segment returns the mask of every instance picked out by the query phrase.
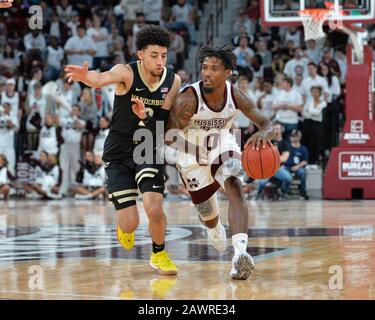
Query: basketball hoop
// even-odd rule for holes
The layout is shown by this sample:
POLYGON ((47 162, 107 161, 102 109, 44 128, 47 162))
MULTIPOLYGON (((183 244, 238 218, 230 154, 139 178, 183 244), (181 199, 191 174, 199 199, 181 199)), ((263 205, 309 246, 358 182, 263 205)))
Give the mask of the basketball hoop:
POLYGON ((300 10, 299 13, 304 27, 305 35, 305 41, 310 40, 315 40, 320 39, 325 37, 325 34, 323 30, 323 24, 327 19, 331 11, 327 9, 306 9, 304 10, 300 10))

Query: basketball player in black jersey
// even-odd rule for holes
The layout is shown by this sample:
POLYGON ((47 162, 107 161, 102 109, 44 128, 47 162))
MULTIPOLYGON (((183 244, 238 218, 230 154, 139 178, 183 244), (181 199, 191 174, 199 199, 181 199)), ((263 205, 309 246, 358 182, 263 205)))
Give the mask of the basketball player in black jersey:
MULTIPOLYGON (((180 88, 181 80, 172 70, 166 68, 167 50, 170 44, 170 36, 167 30, 151 25, 143 28, 137 33, 136 44, 139 61, 125 65, 119 64, 113 67, 110 71, 101 73, 94 71, 88 71, 87 61, 82 67, 69 65, 65 70, 70 81, 80 81, 88 86, 96 88, 114 84, 116 93, 115 97, 113 114, 110 125, 110 131, 104 146, 103 159, 105 163, 108 180, 108 196, 115 206, 118 216, 117 238, 125 249, 130 250, 134 244, 134 232, 140 222, 136 202, 138 188, 142 194, 145 211, 149 219, 149 229, 153 243, 153 250, 149 264, 161 274, 176 275, 177 268, 164 249, 166 224, 166 219, 162 206, 164 187, 164 166, 155 162, 139 164, 133 156, 137 145, 140 141, 133 140, 136 130, 146 128, 151 130, 155 139, 155 125, 157 121, 167 121, 171 107, 180 88), (139 117, 132 110, 143 109, 139 117)), ((156 151, 152 151, 155 153, 153 159, 156 160, 156 151)))

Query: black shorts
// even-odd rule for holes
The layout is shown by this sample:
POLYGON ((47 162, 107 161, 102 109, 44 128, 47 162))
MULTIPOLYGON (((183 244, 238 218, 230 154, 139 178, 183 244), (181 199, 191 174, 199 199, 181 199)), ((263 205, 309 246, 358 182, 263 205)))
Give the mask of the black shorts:
POLYGON ((154 192, 164 194, 164 165, 160 164, 136 164, 131 157, 122 161, 113 161, 105 163, 105 169, 107 177, 108 193, 108 199, 112 202, 117 210, 129 207, 135 205, 138 195, 138 189, 142 194, 146 192, 154 192))

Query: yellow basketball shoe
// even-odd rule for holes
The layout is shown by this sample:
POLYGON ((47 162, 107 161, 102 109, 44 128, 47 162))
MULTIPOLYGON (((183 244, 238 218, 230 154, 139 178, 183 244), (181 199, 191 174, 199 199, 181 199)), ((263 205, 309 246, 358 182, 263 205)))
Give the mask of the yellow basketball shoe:
POLYGON ((118 224, 116 232, 117 238, 122 247, 127 250, 131 250, 133 248, 135 240, 135 236, 134 232, 130 233, 124 233, 118 224))
POLYGON ((176 275, 177 273, 177 268, 173 261, 169 258, 168 254, 164 249, 163 251, 156 253, 152 253, 151 256, 150 260, 150 264, 153 269, 158 270, 158 273, 162 275, 176 275))

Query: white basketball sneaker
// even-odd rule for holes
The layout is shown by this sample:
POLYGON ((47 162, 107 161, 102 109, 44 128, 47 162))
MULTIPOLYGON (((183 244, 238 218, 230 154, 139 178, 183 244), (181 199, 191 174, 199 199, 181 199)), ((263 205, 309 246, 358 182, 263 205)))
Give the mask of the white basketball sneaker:
POLYGON ((217 223, 221 225, 220 226, 218 225, 214 228, 213 229, 207 228, 207 232, 208 240, 212 246, 213 245, 219 252, 221 252, 225 251, 226 247, 226 243, 227 241, 225 229, 223 225, 219 222, 217 223))
POLYGON ((239 254, 235 254, 233 258, 232 259, 232 269, 230 273, 231 278, 235 280, 246 280, 250 275, 255 267, 255 265, 253 259, 250 254, 246 253, 248 252, 244 252, 239 254))

